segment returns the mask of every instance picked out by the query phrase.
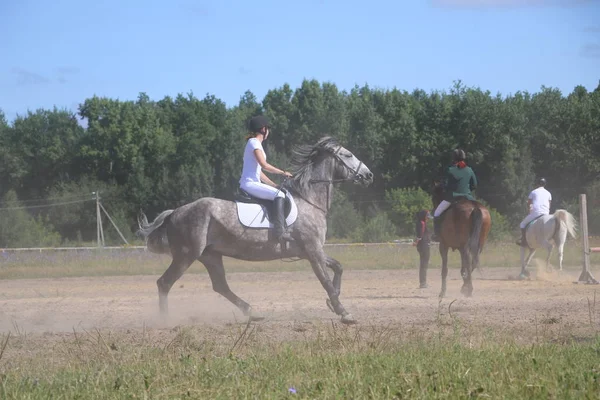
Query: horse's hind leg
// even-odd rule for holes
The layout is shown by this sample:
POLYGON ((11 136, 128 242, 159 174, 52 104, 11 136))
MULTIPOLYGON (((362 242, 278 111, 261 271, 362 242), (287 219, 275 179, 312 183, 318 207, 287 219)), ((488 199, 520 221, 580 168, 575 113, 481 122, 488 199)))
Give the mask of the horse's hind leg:
POLYGON ((567 237, 566 239, 567 234, 566 230, 564 231, 559 233, 557 242, 558 252, 559 269, 562 273, 563 267, 563 263, 564 247, 567 237))
MULTIPOLYGON (((546 264, 546 270, 547 272, 551 272, 550 262, 549 261, 552 254, 553 247, 555 247, 551 244, 549 242, 546 246, 547 251, 546 264)), ((562 271, 562 268, 561 269, 562 271)))
POLYGON ((206 250, 198 260, 203 263, 207 270, 213 286, 213 290, 223 296, 241 310, 244 315, 249 317, 252 320, 260 320, 264 319, 251 311, 251 306, 232 292, 227 283, 225 271, 223 263, 222 255, 217 253, 206 250))
POLYGON ((564 243, 558 247, 558 255, 559 267, 559 271, 562 272, 563 270, 563 263, 564 247, 564 243))
POLYGON ((465 248, 460 248, 461 262, 461 273, 463 280, 463 285, 461 289, 462 294, 467 297, 472 297, 473 288, 471 274, 471 263, 469 251, 465 248))
POLYGON ((171 288, 176 281, 182 276, 192 263, 194 260, 187 257, 185 255, 175 254, 169 267, 157 281, 157 285, 159 294, 159 308, 164 317, 168 314, 168 295, 171 288))
POLYGON ((157 281, 159 296, 159 305, 161 313, 165 316, 168 312, 168 293, 173 285, 185 272, 189 267, 202 253, 205 247, 204 235, 196 236, 191 235, 187 241, 182 240, 182 232, 171 225, 167 227, 167 235, 169 240, 171 253, 173 258, 171 265, 157 281))
POLYGON ((448 247, 440 243, 439 246, 439 251, 441 256, 442 262, 441 276, 442 280, 441 293, 440 291, 439 297, 442 298, 445 296, 447 287, 448 261, 448 247))

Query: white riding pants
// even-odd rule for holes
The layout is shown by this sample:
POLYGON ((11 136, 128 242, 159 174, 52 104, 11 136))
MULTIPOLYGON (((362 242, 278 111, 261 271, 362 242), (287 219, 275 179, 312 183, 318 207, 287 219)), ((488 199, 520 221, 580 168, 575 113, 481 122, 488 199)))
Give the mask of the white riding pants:
POLYGON ((269 200, 273 201, 277 197, 285 198, 285 193, 279 189, 263 183, 259 182, 249 181, 245 181, 240 184, 240 188, 247 192, 249 194, 255 197, 265 200, 269 200))
POLYGON ((520 228, 523 229, 527 226, 527 224, 537 217, 541 215, 545 215, 542 213, 536 212, 532 212, 524 218, 520 224, 520 228))
POLYGON ((445 200, 442 200, 434 212, 434 217, 439 217, 451 204, 451 203, 445 200))

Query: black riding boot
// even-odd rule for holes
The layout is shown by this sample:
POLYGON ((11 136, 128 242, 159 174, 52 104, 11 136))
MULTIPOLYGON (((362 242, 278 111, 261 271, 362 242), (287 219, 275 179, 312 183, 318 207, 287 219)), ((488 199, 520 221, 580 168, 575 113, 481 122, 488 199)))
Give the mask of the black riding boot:
POLYGON ((522 228, 521 231, 522 236, 521 237, 516 243, 518 245, 522 247, 528 247, 528 245, 526 239, 526 228, 522 228))
POLYGON ((286 230, 285 227, 284 204, 285 199, 282 197, 276 197, 274 201, 273 223, 274 227, 274 232, 275 240, 283 246, 286 241, 292 241, 294 240, 286 230))

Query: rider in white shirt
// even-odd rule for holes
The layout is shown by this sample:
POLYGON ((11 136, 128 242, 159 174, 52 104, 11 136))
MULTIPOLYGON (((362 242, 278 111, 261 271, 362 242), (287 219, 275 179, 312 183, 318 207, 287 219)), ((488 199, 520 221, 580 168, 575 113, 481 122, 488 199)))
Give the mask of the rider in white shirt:
POLYGON ((520 224, 521 231, 522 235, 521 239, 516 242, 518 246, 527 247, 526 236, 526 227, 534 219, 543 215, 549 215, 552 197, 550 192, 545 189, 546 182, 545 178, 540 178, 538 181, 538 187, 529 193, 528 199, 529 213, 520 224))
POLYGON ((275 236, 278 242, 287 241, 291 241, 294 239, 285 231, 284 222, 284 205, 285 195, 272 180, 267 177, 262 171, 283 175, 286 177, 293 177, 290 173, 280 169, 266 162, 266 154, 262 146, 262 142, 267 139, 270 133, 270 128, 268 119, 263 116, 255 116, 249 122, 249 133, 244 151, 242 175, 239 181, 241 189, 253 196, 265 200, 271 200, 274 204, 273 223, 275 232, 275 236))

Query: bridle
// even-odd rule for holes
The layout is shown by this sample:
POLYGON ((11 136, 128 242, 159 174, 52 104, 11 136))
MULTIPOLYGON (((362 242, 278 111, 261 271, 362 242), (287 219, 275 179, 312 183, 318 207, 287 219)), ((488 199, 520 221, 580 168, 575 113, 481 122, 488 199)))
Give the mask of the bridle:
POLYGON ((363 177, 359 175, 359 171, 363 164, 363 162, 359 160, 359 166, 355 169, 351 168, 344 160, 338 153, 339 153, 342 148, 341 144, 332 154, 337 160, 341 162, 346 169, 351 172, 351 177, 340 179, 334 179, 326 180, 312 179, 308 182, 313 183, 327 183, 329 184, 345 182, 349 181, 358 182, 364 179, 363 177))
POLYGON ((365 178, 361 176, 360 177, 359 172, 363 164, 363 162, 359 160, 359 164, 356 169, 351 168, 338 153, 339 153, 342 148, 341 144, 336 150, 337 151, 331 153, 336 160, 340 161, 345 168, 350 172, 351 177, 340 179, 310 179, 308 183, 324 183, 328 184, 327 191, 327 210, 320 207, 302 196, 301 197, 308 203, 321 211, 325 214, 329 211, 330 197, 331 185, 335 183, 339 183, 351 181, 356 182, 362 181, 365 178))

